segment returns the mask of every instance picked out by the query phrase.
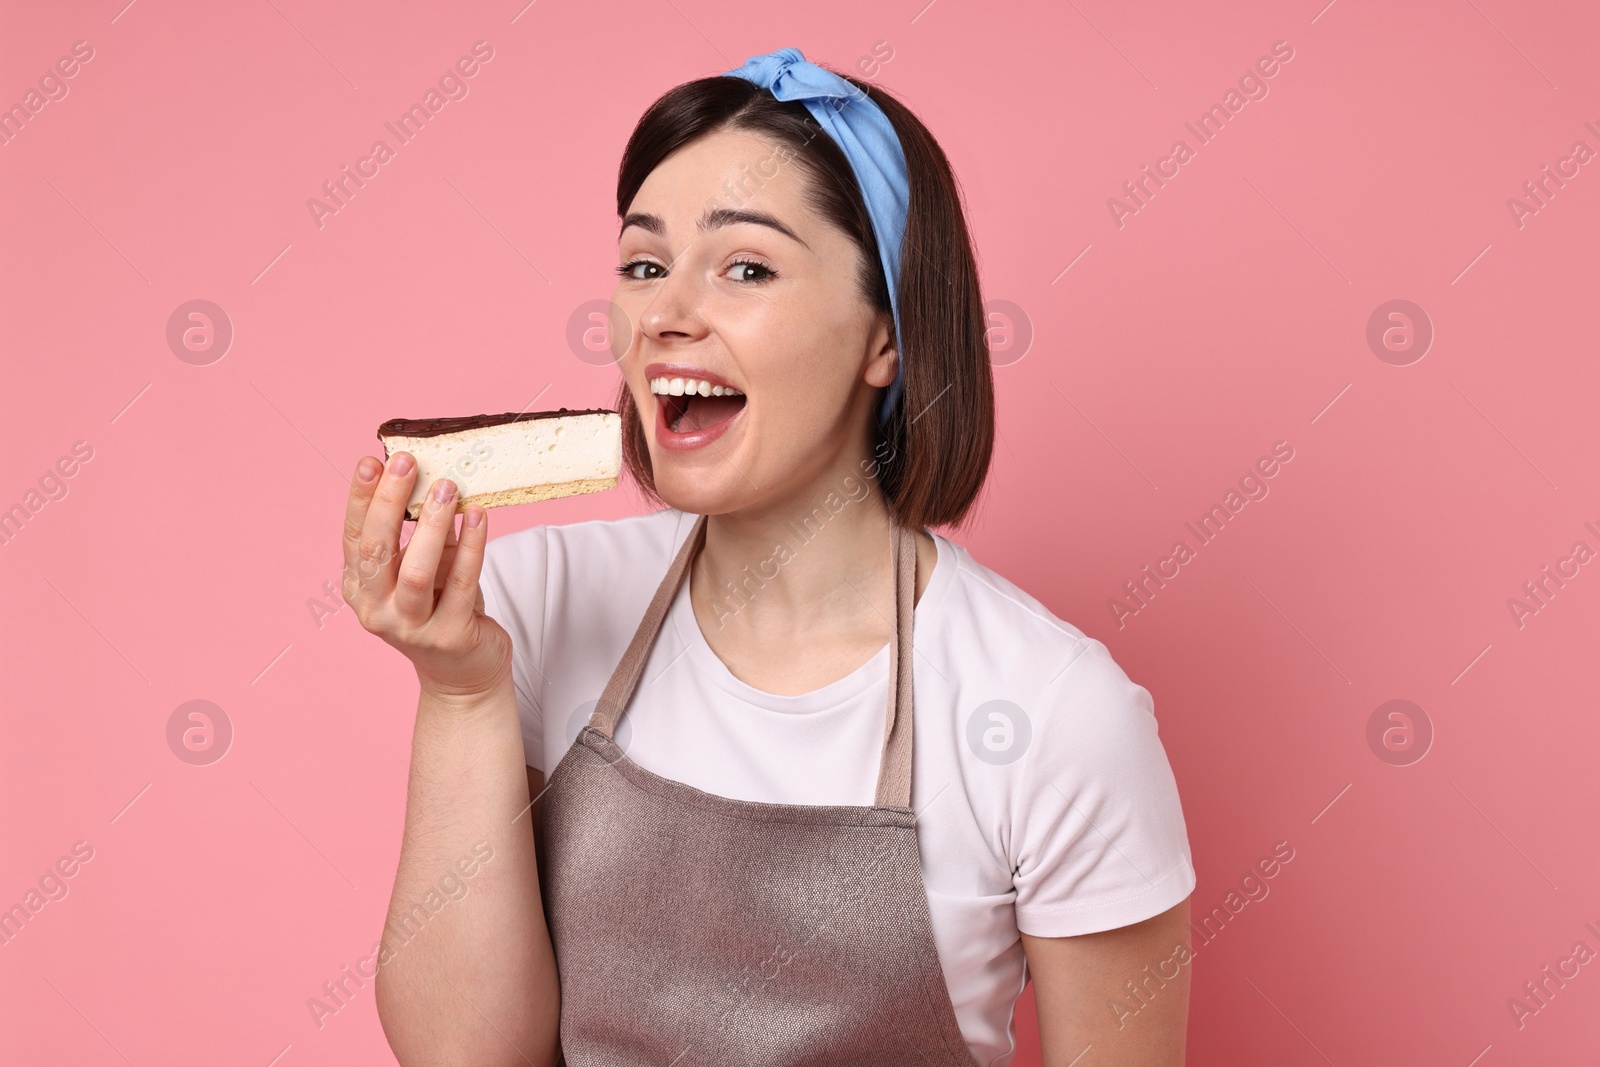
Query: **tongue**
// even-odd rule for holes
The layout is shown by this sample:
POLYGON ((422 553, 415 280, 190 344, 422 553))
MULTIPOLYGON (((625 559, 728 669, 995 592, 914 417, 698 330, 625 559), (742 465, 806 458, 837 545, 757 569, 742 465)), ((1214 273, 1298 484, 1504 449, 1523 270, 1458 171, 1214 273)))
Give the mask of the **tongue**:
POLYGON ((680 433, 702 430, 720 423, 733 416, 745 402, 744 396, 697 396, 689 400, 686 411, 673 429, 680 433))

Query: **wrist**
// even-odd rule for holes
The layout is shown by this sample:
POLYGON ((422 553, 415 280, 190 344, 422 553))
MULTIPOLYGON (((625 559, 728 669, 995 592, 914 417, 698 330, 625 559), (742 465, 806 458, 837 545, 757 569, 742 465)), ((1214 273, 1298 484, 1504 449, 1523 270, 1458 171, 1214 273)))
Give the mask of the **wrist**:
POLYGON ((419 706, 430 706, 448 710, 456 714, 473 714, 487 712, 508 704, 515 708, 515 695, 511 673, 507 671, 497 676, 494 680, 482 686, 464 687, 446 684, 419 675, 419 706))

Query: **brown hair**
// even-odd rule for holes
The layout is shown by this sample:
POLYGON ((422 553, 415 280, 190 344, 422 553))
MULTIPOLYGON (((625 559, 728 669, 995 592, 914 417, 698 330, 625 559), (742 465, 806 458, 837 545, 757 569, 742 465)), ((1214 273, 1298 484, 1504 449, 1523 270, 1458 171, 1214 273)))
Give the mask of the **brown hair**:
MULTIPOLYGON (((880 484, 893 521, 910 528, 961 524, 984 483, 991 459, 995 429, 993 386, 977 270, 957 182, 945 154, 919 118, 884 90, 842 74, 885 112, 900 139, 909 172, 909 209, 900 268, 899 289, 902 395, 887 424, 877 428, 875 405, 873 448, 880 484)), ((844 153, 800 101, 780 102, 768 90, 739 77, 712 76, 685 83, 664 94, 642 115, 625 148, 618 174, 617 211, 624 218, 647 176, 669 155, 700 137, 725 129, 758 133, 780 145, 779 159, 796 163, 808 178, 808 204, 849 236, 861 251, 860 294, 887 315, 891 307, 876 240, 857 180, 844 153)), ((645 431, 625 379, 615 400, 623 422, 623 456, 629 471, 650 498, 657 500, 645 431)))

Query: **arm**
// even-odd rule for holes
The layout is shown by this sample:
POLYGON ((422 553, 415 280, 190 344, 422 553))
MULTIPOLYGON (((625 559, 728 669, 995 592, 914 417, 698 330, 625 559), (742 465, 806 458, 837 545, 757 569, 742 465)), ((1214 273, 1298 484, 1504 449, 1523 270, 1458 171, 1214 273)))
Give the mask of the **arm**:
POLYGON ((529 828, 528 800, 543 789, 543 773, 524 766, 514 695, 508 679, 502 691, 471 707, 423 697, 419 702, 403 842, 383 940, 390 949, 375 981, 379 1018, 397 1061, 404 1066, 443 1063, 548 1067, 556 1062, 559 1015, 559 984, 541 900, 533 832, 529 828), (493 853, 472 878, 459 878, 469 890, 431 915, 422 902, 463 857, 468 856, 485 841, 493 853))
POLYGON ((1158 915, 1125 927, 1085 935, 1062 937, 1021 936, 1035 993, 1044 1067, 1111 1065, 1118 1067, 1183 1067, 1190 982, 1188 939, 1189 899, 1158 915))
POLYGON ((511 637, 485 613, 479 580, 488 536, 484 509, 469 508, 456 538, 454 485, 441 479, 442 499, 431 494, 405 548, 399 546, 404 507, 417 471, 409 454, 391 456, 387 471, 373 457, 363 457, 352 485, 344 528, 345 595, 362 624, 412 660, 419 682, 402 845, 373 983, 380 1022, 398 1061, 404 1066, 444 1063, 549 1067, 558 1058, 559 986, 540 894, 534 836, 528 820, 529 793, 511 669, 511 637))

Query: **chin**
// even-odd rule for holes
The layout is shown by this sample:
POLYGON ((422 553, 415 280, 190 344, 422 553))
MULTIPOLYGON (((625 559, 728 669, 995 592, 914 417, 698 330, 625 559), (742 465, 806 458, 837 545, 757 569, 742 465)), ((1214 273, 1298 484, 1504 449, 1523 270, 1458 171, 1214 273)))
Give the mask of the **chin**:
POLYGON ((670 507, 691 514, 721 515, 736 511, 749 502, 720 487, 702 484, 689 486, 671 484, 665 480, 658 480, 656 486, 657 495, 670 507))

